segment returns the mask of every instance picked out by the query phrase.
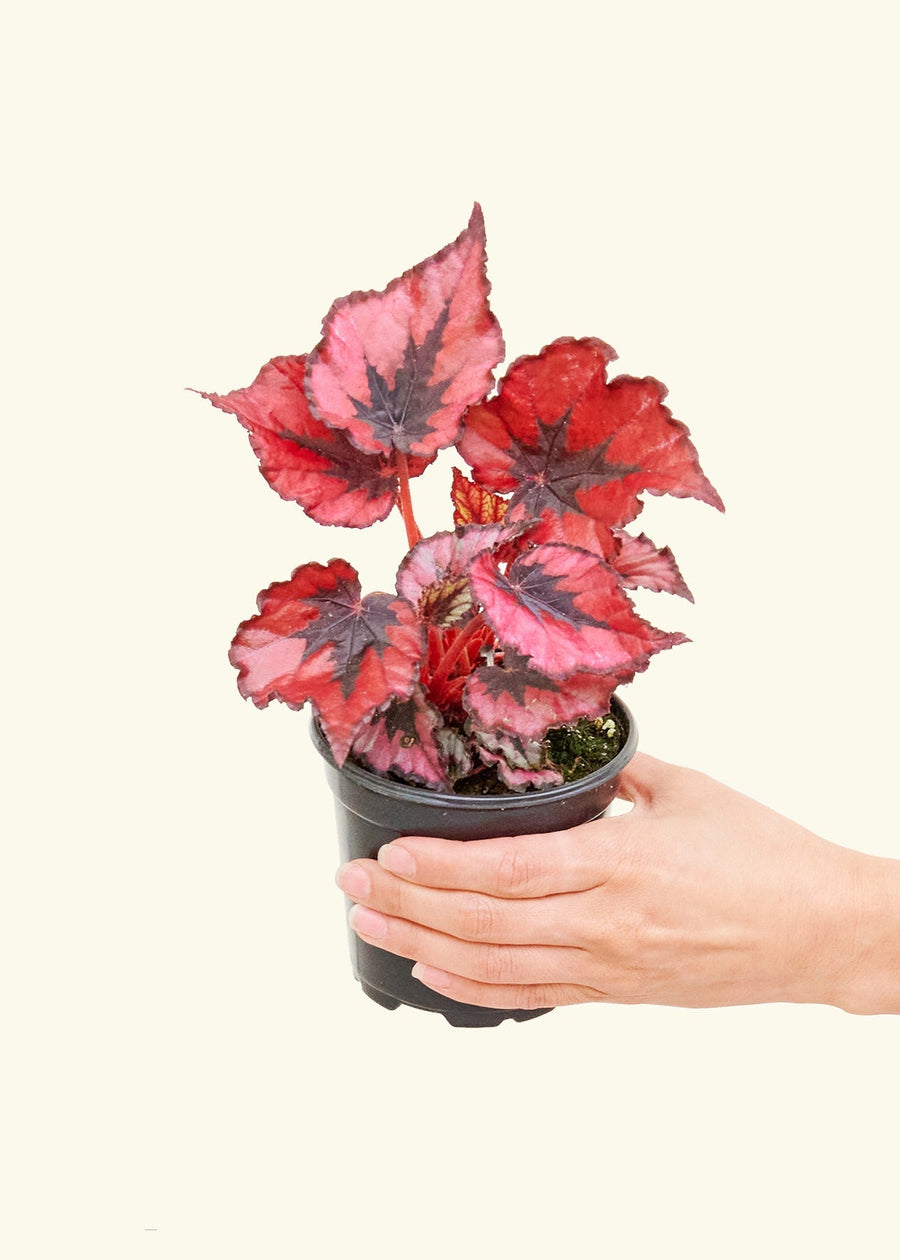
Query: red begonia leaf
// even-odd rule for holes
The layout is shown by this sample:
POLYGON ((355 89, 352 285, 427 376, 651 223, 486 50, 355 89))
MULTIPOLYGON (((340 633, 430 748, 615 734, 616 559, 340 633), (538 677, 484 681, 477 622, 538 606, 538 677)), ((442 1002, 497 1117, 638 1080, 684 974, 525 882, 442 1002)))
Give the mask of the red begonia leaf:
POLYGON ((474 557, 484 551, 493 549, 511 531, 499 525, 469 526, 457 532, 443 532, 421 541, 412 548, 397 572, 397 591, 415 607, 421 620, 440 626, 454 625, 468 618, 473 611, 473 601, 468 579, 468 571, 474 557))
POLYGON ((643 533, 635 537, 624 531, 614 530, 614 535, 618 548, 617 553, 611 561, 612 565, 622 577, 624 586, 631 589, 641 587, 654 591, 676 594, 693 603, 693 595, 684 580, 671 550, 667 547, 660 549, 643 533))
POLYGON ((357 734, 351 750, 354 759, 378 774, 393 774, 411 783, 446 791, 452 787, 447 771, 447 760, 438 739, 443 723, 442 715, 426 699, 420 688, 416 687, 408 698, 392 701, 384 711, 375 715, 357 734))
POLYGON ((606 366, 616 353, 600 340, 563 338, 544 348, 539 355, 518 359, 509 369, 496 396, 469 409, 459 449, 482 485, 497 493, 513 493, 510 505, 537 519, 548 508, 557 513, 577 510, 612 526, 628 523, 640 510, 640 492, 698 498, 721 509, 721 499, 702 472, 686 426, 675 420, 662 402, 667 389, 653 378, 618 377, 607 383, 606 366))
POLYGON ((500 641, 528 659, 529 666, 555 679, 581 672, 615 673, 640 668, 650 654, 686 641, 685 635, 662 633, 638 616, 621 588, 617 573, 596 556, 566 545, 542 544, 517 558, 503 574, 491 553, 481 553, 471 564, 470 579, 475 595, 483 606, 483 614, 500 641))
POLYGON ((462 526, 470 524, 489 524, 501 522, 506 515, 508 504, 506 500, 485 489, 463 475, 455 466, 452 471, 452 483, 451 496, 454 509, 453 521, 455 526, 462 526))
POLYGON ((611 697, 617 686, 631 679, 634 671, 623 674, 580 673, 557 681, 529 667, 512 653, 507 653, 503 665, 485 666, 475 671, 468 680, 464 695, 464 702, 474 728, 487 731, 505 731, 514 733, 522 739, 540 741, 551 727, 575 721, 585 716, 600 717, 608 711, 611 697))
POLYGON ((311 701, 338 765, 342 764, 361 723, 393 699, 411 694, 423 656, 424 636, 407 601, 382 593, 362 597, 356 571, 343 560, 331 560, 326 567, 312 562, 296 569, 288 581, 274 584, 258 596, 259 613, 239 626, 228 658, 239 671, 238 684, 241 694, 262 708, 275 698, 296 709, 311 701))
MULTIPOLYGON (((234 414, 248 431, 251 446, 260 461, 260 472, 283 499, 298 502, 317 523, 363 528, 386 518, 398 497, 398 477, 389 458, 363 454, 342 432, 333 430, 312 415, 303 387, 306 356, 280 356, 266 363, 250 386, 222 395, 211 393, 201 394, 221 410, 234 414)), ((409 476, 420 476, 432 459, 409 460, 409 476)))
MULTIPOLYGON (((534 543, 563 543, 591 552, 611 563, 619 551, 614 532, 611 528, 595 518, 574 512, 564 512, 561 516, 548 508, 536 524, 528 530, 528 539, 534 543)), ((511 514, 518 519, 526 515, 523 509, 519 508, 511 514)))
POLYGON ((335 302, 323 323, 323 339, 309 357, 306 388, 314 414, 330 426, 344 431, 362 451, 388 454, 394 451, 428 457, 456 441, 464 408, 483 397, 493 382, 493 370, 504 354, 501 331, 488 303, 484 225, 480 207, 476 206, 467 227, 453 243, 391 282, 383 292, 356 292, 335 302))

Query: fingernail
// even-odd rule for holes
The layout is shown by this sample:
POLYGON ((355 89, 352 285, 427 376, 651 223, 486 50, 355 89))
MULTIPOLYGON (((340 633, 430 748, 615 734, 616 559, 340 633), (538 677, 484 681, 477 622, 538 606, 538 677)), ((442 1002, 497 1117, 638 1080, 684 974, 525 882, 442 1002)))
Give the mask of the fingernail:
POLYGON ((351 909, 348 920, 353 930, 363 937, 374 939, 382 939, 387 933, 387 923, 383 916, 372 910, 355 904, 351 909))
POLYGON ((339 888, 351 898, 364 898, 368 896, 371 890, 371 882, 365 870, 357 865, 349 863, 342 866, 337 872, 336 881, 339 888))
POLYGON ((412 969, 411 975, 422 983, 431 988, 443 991, 448 990, 452 983, 452 977, 444 971, 428 965, 416 963, 412 969))
POLYGON ((403 876, 414 876, 416 867, 414 857, 407 849, 395 843, 390 843, 379 850, 377 857, 379 863, 390 872, 403 876))

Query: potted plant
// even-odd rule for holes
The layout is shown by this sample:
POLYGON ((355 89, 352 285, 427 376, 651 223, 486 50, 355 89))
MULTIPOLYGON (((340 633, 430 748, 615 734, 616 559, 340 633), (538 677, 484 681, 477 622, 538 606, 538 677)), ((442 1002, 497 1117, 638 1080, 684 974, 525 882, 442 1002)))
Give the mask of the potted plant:
MULTIPOLYGON (((268 484, 322 525, 365 528, 399 510, 410 548, 399 564, 395 592, 363 595, 357 573, 345 560, 303 564, 258 595, 258 612, 239 626, 230 651, 241 694, 263 708, 274 698, 296 709, 311 704, 316 742, 335 792, 343 857, 375 856, 381 844, 402 834, 423 833, 463 839, 559 829, 599 816, 615 794, 616 776, 636 747, 634 721, 613 692, 684 635, 659 631, 637 614, 627 592, 639 586, 692 598, 670 551, 624 529, 640 513, 642 493, 695 497, 721 509, 721 500, 700 468, 687 428, 664 406, 665 387, 653 378, 606 377, 615 352, 599 339, 566 337, 512 363, 495 392, 494 371, 505 355, 500 327, 489 306, 483 219, 478 205, 457 240, 391 282, 383 291, 355 292, 335 302, 324 319, 321 339, 310 355, 273 358, 246 389, 202 395, 243 424, 268 484), (442 451, 454 446, 473 474, 452 469, 453 528, 423 539, 414 516, 411 485, 442 451)), ((491 1024, 536 1014, 465 1007, 427 989, 409 976, 410 964, 351 937, 355 971, 367 994, 388 1007, 403 1003, 440 1011, 454 1024, 491 1024)))

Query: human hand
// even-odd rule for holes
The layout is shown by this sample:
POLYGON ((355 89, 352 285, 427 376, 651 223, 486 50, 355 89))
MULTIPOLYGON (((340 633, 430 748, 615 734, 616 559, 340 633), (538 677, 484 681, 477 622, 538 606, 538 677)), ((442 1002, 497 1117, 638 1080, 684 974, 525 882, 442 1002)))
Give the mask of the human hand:
POLYGON ((871 857, 829 843, 756 802, 696 772, 637 754, 621 776, 620 795, 633 802, 632 812, 552 834, 467 842, 410 836, 382 847, 377 861, 351 861, 338 872, 338 884, 354 903, 349 922, 361 938, 392 953, 417 961, 412 973, 424 984, 462 1002, 505 1009, 533 1009, 590 1001, 707 1007, 779 1001, 828 1003, 857 1011, 900 1011, 900 862, 871 857))

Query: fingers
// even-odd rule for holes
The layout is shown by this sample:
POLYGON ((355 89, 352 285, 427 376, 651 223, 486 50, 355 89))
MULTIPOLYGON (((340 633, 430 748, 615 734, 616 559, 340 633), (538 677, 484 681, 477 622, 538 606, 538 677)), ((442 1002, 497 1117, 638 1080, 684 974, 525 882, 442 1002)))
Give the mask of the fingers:
POLYGON ((433 967, 418 963, 412 968, 412 975, 428 987, 456 1001, 468 1004, 506 1010, 532 1010, 605 1000, 607 995, 596 989, 586 985, 558 983, 514 985, 492 985, 454 975, 433 967))
POLYGON ((381 867, 407 881, 437 889, 462 889, 508 899, 530 899, 586 890, 604 882, 609 870, 615 865, 614 843, 617 820, 599 821, 566 831, 538 835, 464 842, 422 837, 405 837, 381 848, 377 860, 381 867))
POLYGON ((351 910, 349 921, 355 932, 365 941, 389 952, 484 985, 516 988, 522 986, 586 982, 588 959, 585 952, 575 948, 534 945, 485 944, 461 940, 418 924, 384 916, 366 907, 356 905, 351 910))
MULTIPOLYGON (((338 885, 355 902, 392 918, 419 923, 458 939, 484 943, 565 945, 576 944, 584 913, 576 894, 559 894, 533 899, 507 899, 476 891, 448 890, 419 885, 392 875, 376 862, 359 860, 340 868, 337 879, 338 885)), ((459 842, 451 842, 458 850, 467 847, 459 842)))

